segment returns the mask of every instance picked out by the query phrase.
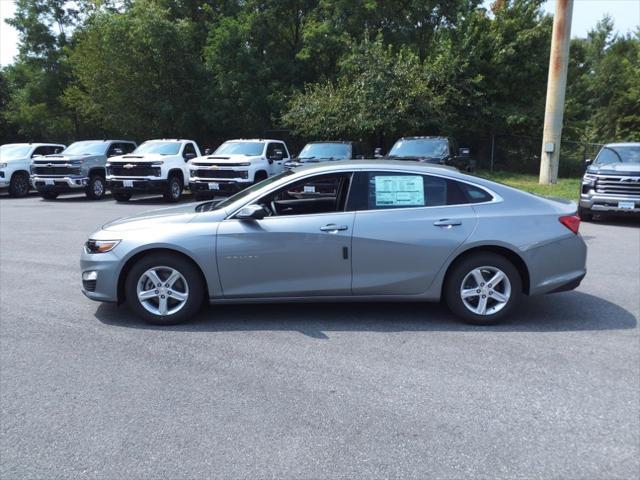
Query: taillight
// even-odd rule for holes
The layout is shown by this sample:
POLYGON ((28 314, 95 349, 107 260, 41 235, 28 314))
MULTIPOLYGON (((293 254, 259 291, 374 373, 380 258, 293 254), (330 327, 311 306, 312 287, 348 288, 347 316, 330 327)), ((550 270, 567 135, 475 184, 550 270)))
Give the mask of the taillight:
POLYGON ((580 220, 579 216, 575 215, 571 215, 569 216, 565 216, 559 217, 559 221, 567 228, 573 232, 574 234, 578 234, 580 224, 580 220))

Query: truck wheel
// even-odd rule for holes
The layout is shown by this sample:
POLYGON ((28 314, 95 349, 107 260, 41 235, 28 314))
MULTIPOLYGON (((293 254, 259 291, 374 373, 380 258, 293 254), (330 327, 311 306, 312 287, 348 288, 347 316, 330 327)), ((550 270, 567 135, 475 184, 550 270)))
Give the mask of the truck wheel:
POLYGON ((254 184, 256 184, 268 178, 268 176, 266 172, 264 171, 259 171, 255 173, 254 180, 254 184))
POLYGON ((95 175, 91 175, 86 191, 86 195, 89 199, 94 200, 99 200, 105 197, 106 190, 104 177, 98 174, 93 174, 95 175))
POLYGON ((22 197, 27 195, 29 191, 30 187, 29 182, 29 176, 22 172, 17 172, 12 175, 10 182, 9 189, 9 195, 12 197, 22 197))
POLYGON ((165 201, 176 203, 175 202, 179 201, 182 195, 183 185, 181 180, 179 176, 175 175, 171 175, 168 179, 166 191, 163 195, 165 201))
POLYGON ((128 202, 132 196, 132 194, 128 192, 123 192, 114 191, 112 194, 114 198, 117 202, 128 202))
POLYGON ((195 316, 202 306, 205 293, 205 286, 201 275, 196 266, 188 260, 178 255, 167 253, 155 253, 143 257, 134 264, 127 276, 125 282, 125 291, 126 303, 133 312, 150 323, 160 325, 168 325, 180 323, 189 320, 195 316))
POLYGON ((587 222, 592 220, 593 218, 593 214, 590 209, 578 206, 578 215, 582 221, 583 221, 587 222))
POLYGON ((57 198, 58 197, 58 193, 56 192, 46 191, 42 191, 40 192, 39 192, 41 197, 44 199, 49 200, 53 200, 57 198))

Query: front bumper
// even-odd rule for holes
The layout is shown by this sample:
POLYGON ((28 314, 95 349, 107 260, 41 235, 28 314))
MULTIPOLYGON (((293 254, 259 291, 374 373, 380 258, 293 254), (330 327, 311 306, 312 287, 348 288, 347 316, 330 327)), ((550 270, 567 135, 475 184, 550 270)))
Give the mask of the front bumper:
POLYGON ((635 196, 599 194, 594 191, 590 191, 589 193, 583 193, 580 197, 579 206, 596 212, 611 212, 634 213, 640 213, 640 198, 635 196), (620 202, 631 203, 635 204, 633 208, 620 208, 620 202))
POLYGON ((189 187, 192 192, 208 192, 212 194, 225 193, 235 193, 244 189, 252 184, 251 180, 242 180, 210 179, 195 178, 191 177, 189 183, 189 187), (218 187, 212 189, 212 185, 218 187))
POLYGON ((90 272, 96 272, 95 282, 83 280, 82 293, 89 298, 96 301, 107 302, 118 302, 118 279, 121 268, 121 259, 112 252, 93 254, 89 254, 84 249, 80 261, 81 275, 90 272))
POLYGON ((31 177, 31 184, 39 191, 68 191, 86 188, 89 182, 89 177, 79 176, 51 177, 39 176, 35 175, 31 177))
POLYGON ((137 178, 135 179, 119 178, 107 178, 107 187, 112 191, 141 192, 149 192, 153 193, 162 192, 167 189, 168 181, 164 179, 137 178), (124 181, 132 182, 132 186, 124 186, 124 181))

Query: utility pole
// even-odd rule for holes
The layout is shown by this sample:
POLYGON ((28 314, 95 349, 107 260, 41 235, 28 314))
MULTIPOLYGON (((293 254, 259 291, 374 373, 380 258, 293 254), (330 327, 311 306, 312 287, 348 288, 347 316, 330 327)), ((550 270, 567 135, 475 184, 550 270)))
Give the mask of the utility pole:
POLYGON ((539 180, 539 184, 557 184, 565 96, 569 55, 570 37, 573 6, 574 0, 557 0, 555 11, 550 55, 545 115, 539 180))

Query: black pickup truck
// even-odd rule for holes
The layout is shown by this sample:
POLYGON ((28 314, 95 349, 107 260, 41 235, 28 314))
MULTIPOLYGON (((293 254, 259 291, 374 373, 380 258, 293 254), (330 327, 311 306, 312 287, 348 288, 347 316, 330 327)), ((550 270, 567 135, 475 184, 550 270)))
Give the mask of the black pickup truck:
POLYGON ((454 143, 450 138, 439 136, 416 136, 414 137, 404 137, 397 140, 387 155, 382 155, 381 149, 377 148, 375 154, 376 158, 382 158, 394 160, 404 160, 452 166, 464 171, 471 172, 475 171, 475 161, 470 159, 470 148, 460 148, 456 154, 455 150, 454 143))

